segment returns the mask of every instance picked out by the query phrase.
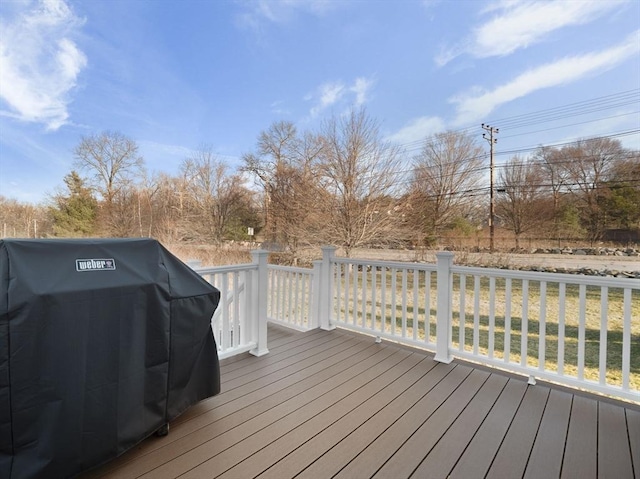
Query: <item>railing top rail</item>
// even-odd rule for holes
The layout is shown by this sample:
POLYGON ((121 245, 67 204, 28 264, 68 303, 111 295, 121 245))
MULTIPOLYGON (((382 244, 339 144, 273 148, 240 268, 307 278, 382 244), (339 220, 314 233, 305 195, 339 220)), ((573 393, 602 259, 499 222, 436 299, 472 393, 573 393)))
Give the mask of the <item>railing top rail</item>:
POLYGON ((432 263, 424 263, 400 261, 373 260, 367 259, 359 259, 338 257, 334 257, 331 262, 342 264, 351 264, 365 266, 372 266, 402 269, 416 269, 436 272, 436 264, 432 263))
POLYGON ((313 270, 310 268, 298 267, 292 266, 276 265, 270 264, 269 263, 268 268, 272 270, 281 271, 292 272, 304 274, 311 274, 313 270))
POLYGON ((604 286, 616 288, 623 288, 640 289, 640 280, 636 279, 573 274, 546 272, 540 272, 479 267, 459 266, 455 265, 451 267, 451 273, 517 279, 525 279, 541 281, 561 283, 582 284, 594 286, 604 286))
POLYGON ((258 266, 252 263, 247 263, 245 264, 227 265, 223 266, 207 267, 198 267, 194 268, 194 271, 201 275, 208 274, 216 274, 234 272, 242 271, 257 270, 258 266))

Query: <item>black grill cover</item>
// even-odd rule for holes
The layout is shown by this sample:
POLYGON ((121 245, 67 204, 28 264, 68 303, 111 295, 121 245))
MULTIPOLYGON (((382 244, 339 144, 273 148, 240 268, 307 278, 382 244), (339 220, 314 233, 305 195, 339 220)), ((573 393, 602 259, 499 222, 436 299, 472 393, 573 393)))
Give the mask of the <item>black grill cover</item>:
POLYGON ((198 401, 218 393, 220 389, 218 355, 209 322, 219 301, 220 292, 171 254, 156 241, 148 239, 32 240, 5 239, 0 242, 0 478, 68 477, 115 457, 150 435, 198 401))

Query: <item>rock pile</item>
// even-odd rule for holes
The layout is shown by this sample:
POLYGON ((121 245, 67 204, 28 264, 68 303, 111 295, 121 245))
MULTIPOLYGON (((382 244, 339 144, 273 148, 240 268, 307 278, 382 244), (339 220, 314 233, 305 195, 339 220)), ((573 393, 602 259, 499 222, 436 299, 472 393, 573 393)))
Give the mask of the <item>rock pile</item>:
POLYGON ((612 248, 608 247, 588 248, 572 248, 567 247, 563 248, 550 248, 552 249, 539 248, 532 251, 533 254, 554 254, 577 255, 613 256, 640 257, 640 250, 633 248, 612 248))
POLYGON ((557 248, 545 249, 541 248, 533 250, 531 254, 551 254, 574 255, 614 256, 635 257, 639 257, 638 270, 632 271, 621 271, 613 269, 607 269, 599 270, 591 268, 573 268, 525 266, 517 269, 523 270, 571 274, 578 274, 598 276, 618 277, 625 278, 640 279, 640 250, 635 248, 613 248, 609 247, 587 248, 557 248))
POLYGON ((599 270, 591 268, 568 268, 556 267, 523 266, 519 267, 512 267, 509 269, 516 269, 524 271, 531 271, 570 274, 578 274, 596 276, 640 279, 640 270, 636 271, 621 271, 610 269, 599 270))

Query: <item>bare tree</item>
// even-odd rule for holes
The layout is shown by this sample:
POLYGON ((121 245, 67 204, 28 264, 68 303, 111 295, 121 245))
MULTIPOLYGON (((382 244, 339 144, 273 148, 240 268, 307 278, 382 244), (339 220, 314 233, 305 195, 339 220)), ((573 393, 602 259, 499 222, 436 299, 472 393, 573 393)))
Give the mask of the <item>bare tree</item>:
POLYGON ((277 122, 259 136, 257 153, 243 155, 244 170, 254 175, 264 192, 265 230, 265 240, 283 246, 291 253, 295 264, 299 247, 316 240, 319 227, 317 200, 325 193, 320 188, 317 178, 318 163, 324 144, 318 136, 310 133, 299 135, 294 125, 288 122, 277 122))
POLYGON ((278 191, 282 191, 285 187, 281 183, 286 183, 288 170, 295 163, 297 136, 297 130, 294 124, 290 122, 275 122, 266 130, 259 135, 257 146, 257 152, 243 155, 244 166, 243 170, 252 174, 264 191, 264 236, 268 242, 276 243, 280 240, 279 236, 283 229, 280 225, 281 213, 278 209, 278 205, 274 203, 274 197, 278 191))
POLYGON ((139 190, 132 184, 126 184, 121 186, 113 197, 107 208, 103 209, 102 222, 103 228, 110 236, 122 238, 140 236, 138 204, 139 190))
POLYGON ((566 193, 569 181, 569 171, 566 165, 567 161, 564 159, 563 154, 560 150, 552 147, 540 147, 534 155, 534 160, 540 164, 543 175, 542 181, 552 193, 553 203, 553 237, 559 240, 560 232, 560 224, 562 209, 561 200, 566 193))
POLYGON ((189 232, 191 228, 185 214, 186 191, 185 182, 182 177, 173 177, 164 173, 160 173, 151 178, 146 187, 145 199, 149 205, 149 213, 148 228, 149 236, 154 236, 165 242, 178 242, 185 239, 185 233, 189 232))
POLYGON ((514 233, 516 250, 520 248, 520 239, 522 234, 542 226, 554 215, 543 184, 544 172, 539 162, 532 160, 523 160, 516 156, 509 161, 500 169, 498 177, 498 190, 502 193, 496 204, 497 213, 505 225, 514 233))
POLYGON ((608 190, 606 183, 612 175, 614 166, 619 159, 625 158, 627 153, 622 147, 620 141, 607 138, 594 138, 585 140, 581 140, 572 145, 562 148, 561 153, 565 160, 564 164, 571 182, 571 192, 576 196, 581 214, 582 221, 586 228, 592 243, 601 237, 606 226, 605 210, 604 206, 608 190))
POLYGON ((110 202, 122 187, 130 182, 141 172, 144 162, 142 158, 138 153, 138 147, 135 141, 117 132, 111 132, 107 131, 100 134, 83 137, 74 151, 76 165, 80 170, 88 173, 90 181, 105 201, 110 202))
POLYGON ((229 222, 242 194, 242 181, 239 175, 228 174, 228 165, 216 158, 210 147, 203 147, 183 162, 181 169, 186 181, 186 190, 190 203, 195 209, 197 221, 196 230, 198 225, 206 230, 206 235, 216 243, 222 242, 229 222))
POLYGON ((6 198, 0 194, 0 237, 18 237, 31 238, 42 237, 52 233, 52 226, 47 207, 28 203, 23 203, 13 199, 6 198))
POLYGON ((161 195, 161 184, 158 180, 159 175, 155 175, 151 177, 145 177, 144 182, 139 185, 137 189, 137 214, 139 235, 149 237, 155 236, 156 226, 156 218, 160 216, 156 210, 155 205, 155 197, 161 195))
POLYGON ((431 235, 437 238, 443 229, 451 226, 456 219, 463 216, 469 204, 474 202, 482 177, 484 156, 483 150, 469 134, 454 132, 444 132, 427 139, 419 155, 414 158, 414 162, 411 185, 411 202, 413 210, 413 221, 423 237, 431 235))
POLYGON ((325 231, 326 242, 338 242, 348 257, 353 249, 360 246, 389 241, 398 232, 394 226, 399 223, 390 198, 395 197, 401 180, 398 176, 400 159, 399 150, 390 144, 382 141, 377 123, 368 116, 364 109, 350 111, 348 115, 338 118, 334 117, 323 125, 322 134, 325 144, 321 173, 323 184, 327 193, 322 199, 328 203, 317 203, 317 207, 328 212, 328 221, 325 231))
POLYGON ((321 234, 323 226, 326 222, 323 209, 318 208, 318 201, 326 195, 318 180, 318 164, 323 145, 319 138, 309 132, 296 140, 293 160, 281 166, 277 180, 271 192, 272 211, 277 212, 279 224, 279 238, 291 254, 293 263, 297 263, 299 250, 303 246, 316 242, 321 234))
POLYGON ((113 235, 121 235, 126 234, 130 230, 129 221, 135 211, 122 211, 127 205, 135 208, 135 202, 130 202, 132 186, 137 178, 143 175, 144 160, 139 154, 136 142, 120 133, 107 131, 100 134, 83 137, 74 151, 76 169, 88 173, 89 183, 100 195, 103 202, 101 206, 101 223, 106 229, 105 233, 113 235), (116 198, 121 194, 123 198, 116 198), (124 224, 118 223, 124 220, 124 224))

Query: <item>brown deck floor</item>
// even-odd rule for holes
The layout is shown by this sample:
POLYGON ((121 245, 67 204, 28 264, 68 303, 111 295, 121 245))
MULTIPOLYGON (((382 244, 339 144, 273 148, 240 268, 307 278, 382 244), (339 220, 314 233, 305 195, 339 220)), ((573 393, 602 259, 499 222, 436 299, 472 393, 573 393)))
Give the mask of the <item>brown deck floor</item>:
POLYGON ((259 358, 246 354, 222 361, 222 394, 195 405, 172 423, 169 435, 162 438, 151 437, 126 454, 83 476, 117 478, 293 478, 484 478, 638 478, 640 474, 640 408, 540 384, 530 387, 524 379, 454 361, 448 365, 435 362, 431 354, 385 342, 377 345, 370 337, 340 330, 299 332, 270 325, 269 330, 269 354, 259 358))

